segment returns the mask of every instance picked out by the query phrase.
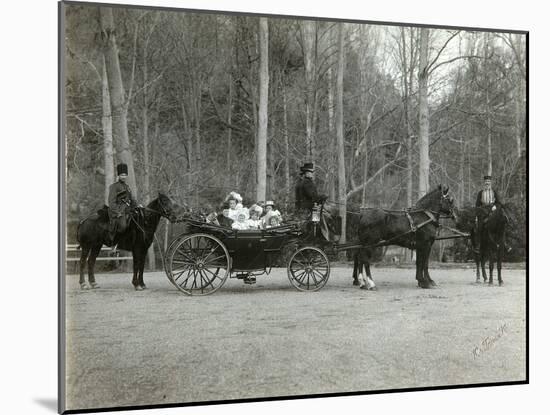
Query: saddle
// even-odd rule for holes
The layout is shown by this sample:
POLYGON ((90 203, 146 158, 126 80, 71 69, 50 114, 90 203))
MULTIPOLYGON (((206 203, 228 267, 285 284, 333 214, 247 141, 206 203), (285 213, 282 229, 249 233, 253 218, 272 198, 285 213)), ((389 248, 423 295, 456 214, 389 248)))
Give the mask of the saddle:
POLYGON ((103 222, 109 222, 109 210, 107 205, 104 205, 103 207, 98 210, 97 210, 96 214, 97 212, 100 221, 103 222))

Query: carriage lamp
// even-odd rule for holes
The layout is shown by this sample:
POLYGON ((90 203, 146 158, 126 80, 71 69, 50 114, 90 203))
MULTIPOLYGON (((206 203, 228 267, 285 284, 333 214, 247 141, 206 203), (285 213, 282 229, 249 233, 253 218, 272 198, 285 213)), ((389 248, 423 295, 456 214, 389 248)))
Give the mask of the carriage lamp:
POLYGON ((312 212, 312 222, 319 222, 320 220, 320 208, 316 205, 314 205, 312 212))

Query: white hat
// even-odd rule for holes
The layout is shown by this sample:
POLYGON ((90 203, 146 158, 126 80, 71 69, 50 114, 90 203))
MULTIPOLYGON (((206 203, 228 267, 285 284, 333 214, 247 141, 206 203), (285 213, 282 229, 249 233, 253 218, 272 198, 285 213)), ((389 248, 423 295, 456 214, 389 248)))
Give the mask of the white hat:
POLYGON ((254 204, 249 208, 250 212, 255 211, 253 212, 257 212, 260 216, 263 212, 263 208, 260 206, 256 204, 254 204))
POLYGON ((267 200, 265 204, 266 208, 268 206, 272 206, 272 207, 274 206, 274 202, 272 200, 268 200, 268 202, 267 200))
POLYGON ((228 196, 227 196, 225 201, 232 199, 236 200, 238 203, 242 203, 242 199, 243 200, 240 194, 234 191, 233 191, 231 192, 230 192, 228 196))

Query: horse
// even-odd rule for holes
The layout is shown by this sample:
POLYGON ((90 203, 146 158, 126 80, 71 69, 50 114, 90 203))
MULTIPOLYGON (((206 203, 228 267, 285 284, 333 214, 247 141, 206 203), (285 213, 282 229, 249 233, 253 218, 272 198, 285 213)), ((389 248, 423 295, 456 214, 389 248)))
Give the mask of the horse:
POLYGON ((429 275, 428 265, 430 253, 437 234, 440 214, 450 214, 454 216, 453 207, 453 199, 449 194, 449 189, 440 185, 419 200, 413 208, 403 211, 393 211, 377 208, 366 209, 359 216, 359 223, 357 227, 357 237, 362 246, 354 252, 354 259, 353 284, 364 288, 375 289, 375 284, 370 273, 370 262, 373 248, 377 246, 396 245, 416 250, 416 278, 419 288, 430 288, 436 285, 429 275), (366 267, 367 279, 362 276, 362 266, 366 267))
POLYGON ((487 280, 485 267, 485 263, 489 258, 489 285, 493 285, 493 274, 494 264, 496 261, 499 287, 503 285, 502 274, 501 276, 502 258, 505 247, 505 229, 508 222, 508 218, 505 212, 505 208, 500 205, 496 205, 489 214, 487 218, 481 226, 480 237, 480 245, 481 267, 484 280, 487 280))
MULTIPOLYGON (((147 288, 143 280, 143 273, 147 251, 151 245, 161 217, 165 217, 172 222, 176 221, 183 208, 171 201, 169 197, 159 193, 158 197, 144 208, 136 208, 136 214, 132 218, 128 227, 124 233, 117 236, 118 248, 131 251, 133 259, 133 276, 132 283, 135 289, 139 291, 147 288)), ((91 288, 100 288, 95 280, 94 270, 95 262, 101 250, 102 245, 110 246, 109 229, 109 220, 106 205, 97 214, 82 220, 79 224, 77 230, 77 239, 82 250, 80 258, 80 277, 79 281, 81 289, 89 289, 85 281, 84 273, 86 262, 88 266, 88 281, 91 288)))

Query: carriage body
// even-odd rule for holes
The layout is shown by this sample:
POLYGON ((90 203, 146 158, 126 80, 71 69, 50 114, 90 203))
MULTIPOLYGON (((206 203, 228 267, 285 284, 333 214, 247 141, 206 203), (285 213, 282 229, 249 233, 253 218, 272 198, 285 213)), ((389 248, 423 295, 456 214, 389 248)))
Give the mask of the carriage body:
POLYGON ((282 252, 290 253, 290 258, 286 261, 287 274, 292 285, 300 291, 317 291, 325 285, 330 274, 330 266, 327 255, 318 247, 309 245, 300 225, 294 224, 259 230, 236 230, 196 220, 186 220, 188 230, 173 240, 165 255, 165 270, 170 281, 181 291, 189 295, 207 295, 216 291, 230 278, 238 278, 250 283, 257 276, 270 273, 272 267, 283 259, 282 252))

